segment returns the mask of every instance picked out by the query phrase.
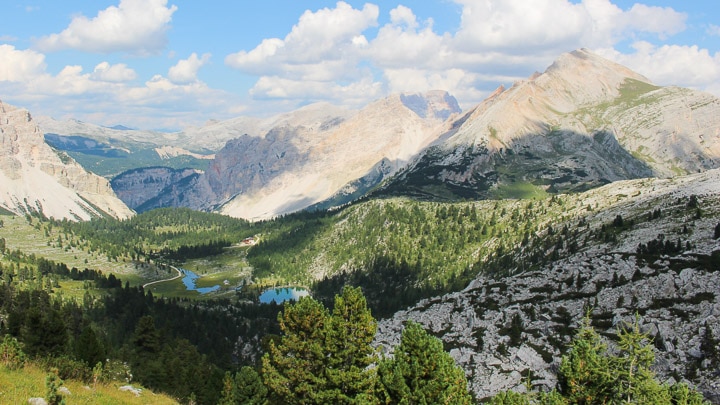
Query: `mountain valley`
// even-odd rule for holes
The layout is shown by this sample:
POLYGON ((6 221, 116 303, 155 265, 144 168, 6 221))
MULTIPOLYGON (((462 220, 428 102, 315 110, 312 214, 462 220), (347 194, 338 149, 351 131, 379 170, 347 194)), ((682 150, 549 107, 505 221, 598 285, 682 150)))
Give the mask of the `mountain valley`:
POLYGON ((463 371, 475 402, 484 402, 505 391, 550 391, 562 385, 557 373, 585 316, 603 339, 613 343, 624 327, 636 321, 657 359, 652 369, 663 384, 687 383, 714 404, 720 399, 720 98, 685 88, 657 86, 633 71, 582 49, 561 55, 546 71, 497 91, 478 105, 462 112, 455 98, 445 91, 394 94, 355 111, 318 103, 266 119, 242 117, 170 134, 32 117, 27 111, 0 102, 0 286, 10 300, 0 293, 0 330, 13 334, 26 347, 33 347, 11 301, 23 299, 47 302, 48 313, 68 311, 66 357, 87 355, 74 344, 85 328, 96 329, 109 357, 121 358, 139 370, 137 380, 187 403, 194 394, 217 401, 226 373, 262 369, 263 358, 280 343, 285 325, 277 313, 291 305, 258 304, 259 293, 275 287, 304 287, 329 313, 345 286, 359 287, 379 326, 372 345, 384 357, 393 353, 408 325, 417 324, 438 340, 463 371), (180 382, 159 373, 178 359, 184 349, 197 365, 180 382), (218 289, 206 294, 187 290, 178 276, 192 270, 201 285, 218 289))

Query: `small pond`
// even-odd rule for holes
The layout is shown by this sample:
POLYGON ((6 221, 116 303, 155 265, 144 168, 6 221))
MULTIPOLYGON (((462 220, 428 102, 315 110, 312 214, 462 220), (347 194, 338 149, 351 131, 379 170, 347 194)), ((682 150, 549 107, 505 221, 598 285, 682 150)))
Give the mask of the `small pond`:
POLYGON ((196 286, 196 280, 200 277, 192 271, 180 268, 180 269, 184 276, 183 275, 182 281, 186 287, 187 290, 192 291, 197 291, 201 294, 205 294, 211 292, 216 291, 220 289, 220 285, 216 285, 211 287, 202 287, 200 288, 196 286))
POLYGON ((286 287, 284 288, 272 288, 264 290, 259 297, 260 303, 269 303, 273 301, 279 304, 285 301, 292 300, 296 301, 300 298, 305 296, 309 296, 309 292, 303 288, 293 287, 286 287))

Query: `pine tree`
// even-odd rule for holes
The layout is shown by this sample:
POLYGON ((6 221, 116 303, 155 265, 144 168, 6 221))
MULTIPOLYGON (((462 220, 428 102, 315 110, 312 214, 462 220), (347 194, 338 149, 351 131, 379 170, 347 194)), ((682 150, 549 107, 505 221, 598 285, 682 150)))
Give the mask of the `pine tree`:
POLYGON ((563 356, 560 368, 559 383, 561 391, 570 403, 583 404, 608 403, 613 396, 613 387, 614 377, 611 372, 606 352, 607 348, 590 324, 590 318, 585 318, 583 323, 571 344, 567 355, 563 356))
POLYGON ((418 323, 409 322, 403 330, 399 346, 395 348, 394 358, 381 361, 378 367, 378 373, 380 380, 379 395, 383 403, 392 404, 470 404, 472 400, 467 389, 467 381, 463 370, 457 366, 451 356, 444 351, 440 340, 428 334, 418 323))
POLYGON ((237 387, 231 373, 230 372, 226 372, 223 379, 223 388, 220 399, 216 405, 235 405, 239 403, 237 396, 237 387))
POLYGON ((268 390, 263 384, 261 377, 256 370, 248 366, 244 366, 235 375, 235 381, 237 403, 245 405, 259 405, 266 404, 268 394, 268 390))
POLYGON ((89 366, 94 365, 105 360, 105 352, 94 330, 90 325, 86 325, 78 338, 75 342, 75 353, 78 359, 86 362, 89 366))
POLYGON ((270 395, 271 402, 289 404, 311 404, 320 403, 320 395, 327 388, 328 384, 324 374, 325 370, 325 326, 328 316, 327 311, 323 305, 310 297, 303 297, 297 303, 288 305, 278 317, 279 324, 282 334, 280 344, 270 343, 269 351, 262 358, 262 377, 270 395))
POLYGON ((377 324, 367 306, 366 300, 360 289, 346 286, 342 291, 341 295, 335 297, 333 312, 327 323, 326 344, 328 359, 327 375, 329 384, 329 396, 326 400, 335 404, 344 403, 355 403, 363 398, 372 395, 376 378, 374 371, 367 368, 372 364, 376 363, 378 359, 375 349, 371 345, 377 330, 377 324))
POLYGON ((374 372, 369 366, 378 360, 371 343, 376 333, 377 325, 368 308, 366 301, 359 288, 345 287, 340 295, 336 296, 332 314, 328 314, 322 304, 311 298, 303 298, 296 304, 288 305, 278 319, 283 335, 278 345, 271 343, 269 352, 263 358, 262 375, 273 399, 285 403, 320 403, 351 404, 371 400, 376 379, 374 372))
POLYGON ((618 334, 619 341, 618 346, 620 352, 618 356, 611 358, 611 370, 616 378, 615 387, 618 391, 616 400, 623 401, 627 403, 636 403, 659 404, 670 403, 669 391, 655 380, 655 375, 650 368, 654 362, 655 356, 647 336, 640 331, 639 318, 636 318, 635 322, 622 328, 618 334))

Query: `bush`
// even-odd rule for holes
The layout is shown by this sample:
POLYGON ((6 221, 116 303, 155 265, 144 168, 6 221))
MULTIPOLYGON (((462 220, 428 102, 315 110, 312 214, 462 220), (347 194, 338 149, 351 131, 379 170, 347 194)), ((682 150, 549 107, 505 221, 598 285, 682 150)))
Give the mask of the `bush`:
POLYGON ((15 370, 23 367, 27 360, 27 356, 21 349, 17 339, 8 334, 6 334, 3 339, 2 343, 0 345, 0 362, 6 369, 15 370))

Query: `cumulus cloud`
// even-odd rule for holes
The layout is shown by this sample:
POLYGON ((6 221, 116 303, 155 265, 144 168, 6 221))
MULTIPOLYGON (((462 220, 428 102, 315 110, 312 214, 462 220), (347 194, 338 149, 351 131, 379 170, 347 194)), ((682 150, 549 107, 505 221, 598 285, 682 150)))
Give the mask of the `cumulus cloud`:
POLYGON ((89 52, 105 53, 116 52, 125 52, 133 54, 155 54, 165 47, 167 41, 166 34, 173 14, 178 8, 174 6, 167 7, 167 0, 121 0, 118 6, 111 6, 99 12, 93 19, 82 15, 73 18, 68 27, 61 32, 40 38, 35 44, 38 49, 44 51, 55 51, 65 49, 74 49, 89 52))
POLYGON ((188 59, 181 60, 175 65, 170 68, 168 72, 168 77, 172 82, 182 84, 190 83, 198 80, 197 75, 199 69, 209 61, 211 55, 208 53, 204 54, 199 59, 196 53, 192 53, 188 59))
POLYGON ((343 104, 350 105, 361 105, 368 101, 382 97, 384 90, 379 83, 368 77, 345 85, 338 83, 329 83, 325 81, 302 81, 287 79, 275 76, 262 76, 250 91, 254 98, 261 100, 343 100, 343 104))
POLYGON ((90 77, 94 80, 106 82, 125 82, 134 80, 137 76, 136 72, 125 64, 121 64, 111 65, 107 62, 102 62, 95 67, 93 72, 90 77))
POLYGON ((645 41, 640 41, 633 44, 635 52, 630 54, 624 54, 614 49, 597 50, 599 54, 626 66, 644 75, 657 84, 664 85, 675 85, 694 88, 704 88, 720 81, 720 53, 711 54, 707 49, 701 49, 694 45, 690 46, 668 45, 657 46, 645 41))
POLYGON ((25 81, 33 78, 43 73, 46 68, 45 57, 43 54, 30 50, 17 50, 13 45, 2 44, 0 47, 0 59, 2 62, 0 65, 0 81, 17 82, 25 81))
MULTIPOLYGON (((194 53, 140 84, 136 71, 122 63, 102 62, 86 73, 80 66, 67 66, 57 74, 47 73, 44 54, 31 50, 20 51, 9 45, 0 45, 0 73, 0 91, 29 99, 60 100, 60 94, 77 101, 77 108, 116 109, 122 104, 124 115, 137 118, 123 122, 145 128, 139 117, 163 116, 156 125, 172 126, 169 122, 181 122, 185 109, 202 121, 219 111, 253 113, 252 109, 267 111, 288 110, 309 102, 322 100, 357 108, 390 92, 415 92, 442 88, 454 94, 465 109, 479 102, 500 84, 507 84, 544 69, 562 53, 584 46, 629 67, 660 84, 675 84, 720 92, 720 56, 693 45, 664 45, 663 41, 687 29, 688 16, 669 7, 655 7, 639 4, 624 9, 609 0, 452 0, 460 12, 453 32, 437 31, 434 20, 415 13, 411 6, 400 5, 385 11, 388 22, 379 25, 380 7, 369 3, 357 9, 340 0, 332 7, 305 11, 283 38, 264 38, 254 47, 225 56, 225 65, 258 78, 248 93, 257 102, 243 106, 227 93, 213 89, 198 79, 199 70, 210 62, 211 55, 194 53)), ((64 31, 37 40, 37 49, 74 49, 96 52, 156 53, 165 46, 167 30, 176 7, 163 0, 120 0, 119 5, 105 9, 92 18, 76 17, 64 31)), ((710 24, 702 27, 707 35, 720 35, 720 27, 710 24)))
MULTIPOLYGON (((209 87, 198 79, 182 84, 160 75, 156 75, 144 83, 138 84, 134 82, 137 78, 137 73, 125 64, 111 64, 105 61, 98 64, 90 71, 84 71, 81 65, 66 65, 57 74, 48 73, 44 55, 32 50, 19 50, 10 45, 0 45, 0 60, 7 63, 0 64, 0 92, 4 101, 31 109, 33 113, 81 119, 94 123, 111 125, 122 123, 142 128, 181 128, 189 123, 203 122, 210 116, 229 118, 234 115, 230 111, 238 111, 239 102, 236 96, 209 87)), ((204 61, 208 58, 192 56, 186 60, 204 61)), ((194 68, 185 69, 180 68, 177 74, 186 73, 194 68)))
POLYGON ((636 4, 628 9, 622 9, 608 0, 538 0, 531 3, 524 0, 454 0, 461 8, 459 26, 455 32, 437 33, 432 19, 420 20, 409 6, 399 5, 389 11, 389 22, 378 27, 379 8, 367 3, 362 9, 355 9, 346 3, 338 2, 335 7, 305 12, 285 38, 266 38, 253 49, 228 55, 224 61, 227 65, 259 77, 250 94, 257 99, 302 98, 303 88, 311 97, 332 97, 336 90, 321 91, 317 88, 324 83, 330 89, 337 89, 337 83, 344 83, 341 87, 350 88, 352 83, 367 83, 370 77, 374 89, 381 88, 388 92, 409 91, 423 91, 439 88, 449 90, 466 106, 479 102, 499 84, 527 77, 533 71, 545 69, 559 54, 578 48, 608 49, 623 41, 646 37, 663 38, 684 31, 687 16, 670 8, 636 4))
POLYGON ((419 29, 419 24, 413 12, 405 6, 399 6, 390 12, 392 22, 380 28, 376 37, 371 43, 369 55, 375 64, 383 68, 399 68, 411 66, 418 67, 426 66, 445 59, 448 55, 447 37, 440 36, 434 33, 432 27, 432 21, 427 21, 423 29, 419 29))
POLYGON ((378 6, 366 3, 362 9, 355 9, 347 3, 339 1, 334 9, 324 8, 314 12, 309 10, 305 12, 284 39, 274 38, 265 39, 256 47, 249 51, 242 51, 229 55, 224 59, 227 65, 240 70, 246 73, 271 76, 281 74, 291 79, 306 80, 310 75, 315 76, 318 69, 329 75, 324 79, 328 81, 345 78, 358 73, 355 67, 359 57, 358 51, 368 44, 362 33, 368 28, 376 25, 379 12, 378 6), (338 65, 338 60, 343 62, 343 69, 331 69, 322 66, 328 64, 338 65))
POLYGON ((461 23, 460 28, 455 37, 455 47, 465 52, 480 52, 504 48, 508 52, 523 52, 536 47, 561 47, 566 48, 571 44, 575 43, 585 27, 589 26, 591 19, 582 4, 573 4, 566 0, 537 0, 530 3, 520 0, 493 1, 457 0, 462 6, 461 23))

